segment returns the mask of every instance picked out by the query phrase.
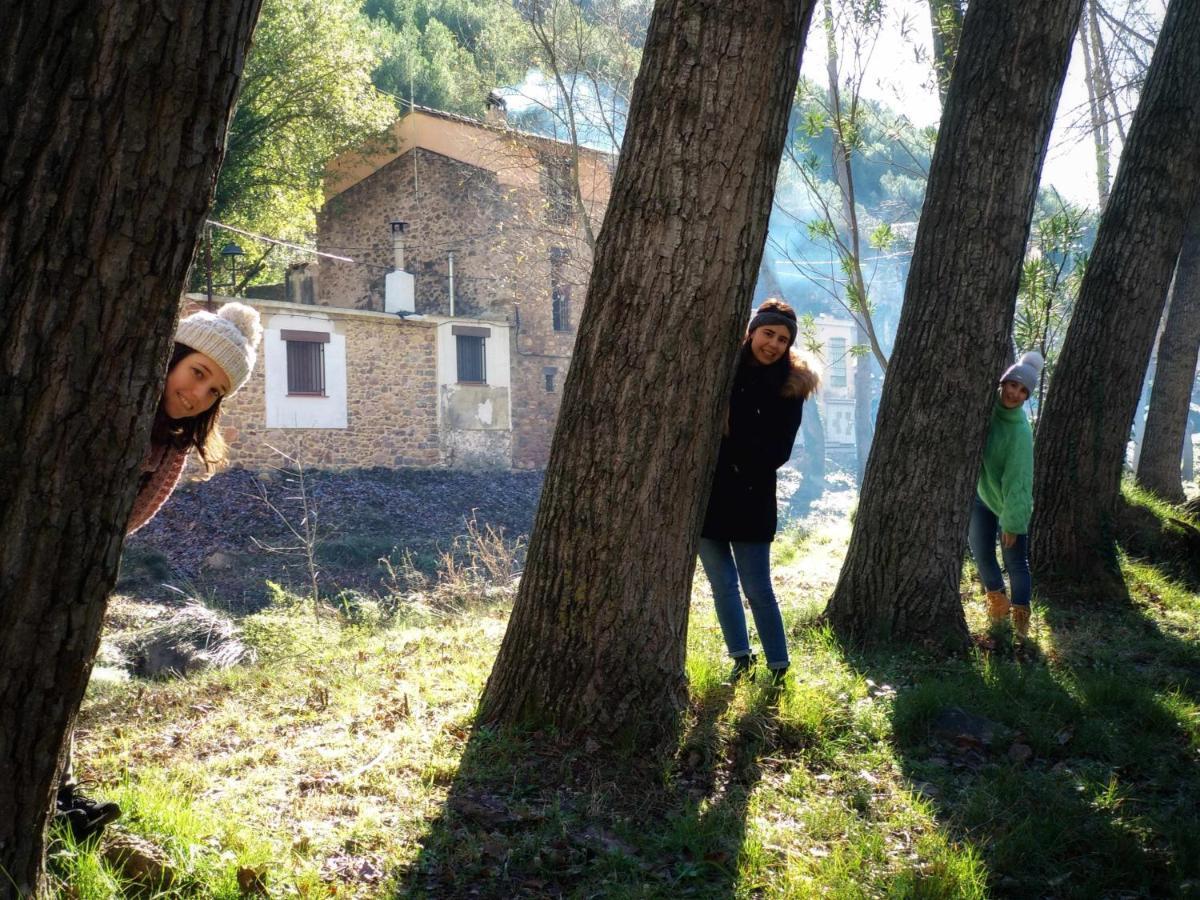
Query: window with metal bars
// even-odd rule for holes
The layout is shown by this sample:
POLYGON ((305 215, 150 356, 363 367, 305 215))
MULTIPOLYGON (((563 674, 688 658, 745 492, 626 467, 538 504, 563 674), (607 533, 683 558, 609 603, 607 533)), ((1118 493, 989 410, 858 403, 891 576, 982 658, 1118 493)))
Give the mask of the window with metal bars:
POLYGON ((457 369, 457 378, 460 383, 486 383, 485 337, 459 334, 456 337, 457 369))
POLYGON ((283 330, 280 334, 287 346, 287 382, 289 395, 316 396, 325 396, 324 346, 330 339, 329 333, 283 330))

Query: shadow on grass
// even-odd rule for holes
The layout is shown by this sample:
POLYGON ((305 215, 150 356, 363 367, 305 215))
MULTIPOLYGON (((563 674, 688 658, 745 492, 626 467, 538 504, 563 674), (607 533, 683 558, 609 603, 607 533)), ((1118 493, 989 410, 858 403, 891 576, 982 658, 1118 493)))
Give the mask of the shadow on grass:
POLYGON ((1193 645, 1163 632, 1153 618, 1135 606, 1092 608, 1051 606, 1034 631, 1045 647, 1015 645, 1009 633, 985 642, 968 658, 946 661, 901 651, 847 652, 849 663, 871 678, 901 686, 894 702, 893 723, 899 765, 915 791, 929 798, 940 826, 956 841, 976 847, 990 873, 989 890, 994 896, 1039 897, 1195 896, 1200 893, 1200 710, 1196 691, 1200 654, 1193 645))
POLYGON ((442 810, 429 825, 414 865, 396 875, 394 897, 734 897, 749 799, 762 774, 764 757, 780 750, 773 737, 777 715, 769 692, 754 691, 744 711, 731 720, 728 712, 735 693, 731 687, 714 685, 694 699, 676 756, 657 759, 627 758, 580 746, 544 733, 523 734, 477 729, 469 740, 442 810))

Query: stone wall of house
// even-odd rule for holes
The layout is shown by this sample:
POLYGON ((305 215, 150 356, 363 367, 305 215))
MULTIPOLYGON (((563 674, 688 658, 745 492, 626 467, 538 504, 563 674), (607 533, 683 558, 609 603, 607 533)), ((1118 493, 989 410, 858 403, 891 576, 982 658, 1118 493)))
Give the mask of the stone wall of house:
POLYGON ((415 276, 416 312, 424 314, 449 315, 450 257, 453 253, 455 315, 470 316, 511 308, 514 282, 520 278, 506 250, 524 241, 538 202, 537 193, 501 186, 495 173, 416 147, 330 200, 318 215, 318 242, 320 251, 353 258, 354 264, 321 259, 318 302, 323 305, 383 310, 385 274, 394 266, 394 252, 390 221, 408 222, 405 238, 405 269, 415 276), (497 273, 497 260, 505 260, 497 273))
POLYGON ((531 179, 526 187, 503 183, 495 172, 416 147, 329 200, 317 219, 320 250, 356 259, 353 265, 322 259, 319 267, 318 304, 381 311, 384 300, 384 277, 394 258, 389 222, 406 221, 405 269, 415 275, 416 312, 428 315, 449 315, 449 253, 454 252, 455 315, 510 322, 515 333, 511 367, 512 465, 518 468, 541 468, 546 462, 591 265, 591 254, 580 228, 563 215, 562 203, 546 196, 553 188, 552 179, 531 179), (566 313, 554 328, 555 282, 560 307, 565 296, 566 313), (546 389, 545 369, 556 368, 552 391, 546 389))
MULTIPOLYGON (((347 428, 266 428, 265 367, 258 365, 246 387, 223 403, 222 422, 230 447, 231 463, 257 470, 282 462, 271 446, 299 457, 306 466, 328 469, 368 467, 437 466, 443 463, 437 420, 436 332, 433 325, 380 315, 340 315, 330 310, 330 325, 346 338, 347 393, 347 428)), ((256 304, 264 318, 289 308, 284 305, 256 304)))

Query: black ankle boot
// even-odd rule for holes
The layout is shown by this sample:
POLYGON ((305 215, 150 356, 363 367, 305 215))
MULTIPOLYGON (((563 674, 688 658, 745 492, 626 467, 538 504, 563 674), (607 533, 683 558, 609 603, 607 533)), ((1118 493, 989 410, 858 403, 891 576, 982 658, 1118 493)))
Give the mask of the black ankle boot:
POLYGON ((727 679, 726 683, 731 685, 735 684, 744 679, 750 681, 754 681, 754 675, 753 670, 756 663, 756 657, 751 654, 734 658, 734 665, 727 679))
POLYGON ((76 842, 80 843, 101 833, 105 826, 119 818, 121 814, 120 806, 114 802, 103 802, 94 800, 80 793, 74 786, 60 788, 57 797, 55 819, 64 822, 71 832, 76 842))

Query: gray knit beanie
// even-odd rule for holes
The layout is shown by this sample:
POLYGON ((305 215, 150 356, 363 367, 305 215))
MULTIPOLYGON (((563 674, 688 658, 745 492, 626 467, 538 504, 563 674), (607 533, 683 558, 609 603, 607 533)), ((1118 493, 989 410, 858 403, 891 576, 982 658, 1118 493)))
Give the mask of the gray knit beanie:
POLYGON ((1025 387, 1031 396, 1035 393, 1042 368, 1044 364, 1043 356, 1038 351, 1028 351, 1022 355, 1018 362, 1008 368, 1000 378, 1000 382, 1011 381, 1018 383, 1025 387))
POLYGON ((175 337, 177 342, 207 355, 225 371, 231 381, 231 393, 235 392, 246 383, 253 368, 262 332, 259 313, 253 307, 237 302, 225 303, 216 314, 201 310, 186 317, 179 324, 175 337))

